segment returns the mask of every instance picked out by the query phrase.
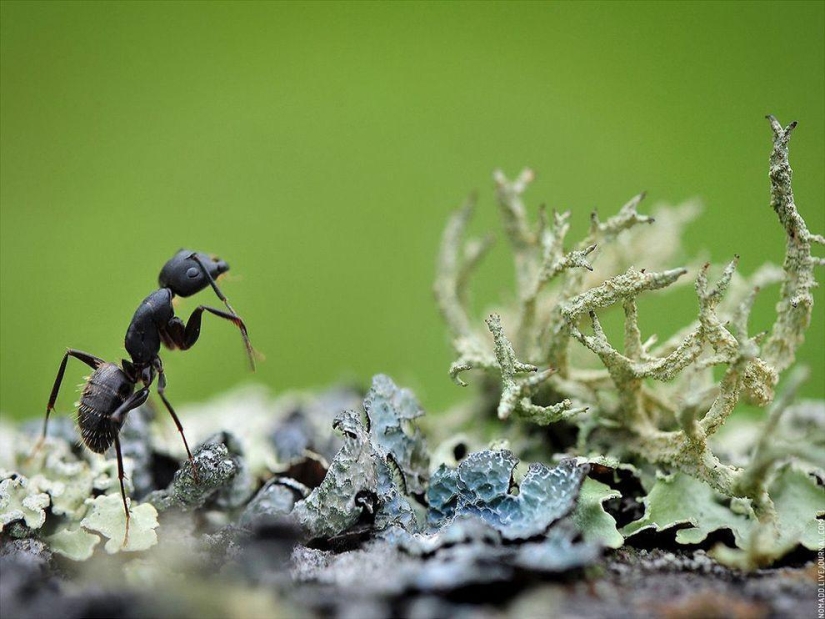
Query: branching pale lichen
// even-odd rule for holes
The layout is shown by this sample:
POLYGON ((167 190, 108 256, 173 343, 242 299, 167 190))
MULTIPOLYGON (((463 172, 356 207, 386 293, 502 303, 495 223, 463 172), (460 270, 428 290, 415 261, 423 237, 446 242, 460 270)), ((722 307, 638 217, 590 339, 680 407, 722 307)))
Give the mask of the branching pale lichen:
POLYGON ((441 245, 435 295, 452 336, 457 358, 449 370, 454 382, 464 385, 458 374, 475 368, 500 379, 497 412, 502 420, 512 415, 541 424, 570 419, 579 425, 579 448, 585 453, 603 453, 627 461, 641 461, 680 471, 725 496, 749 501, 752 516, 763 526, 778 521, 768 490, 774 465, 791 454, 768 449, 770 433, 799 383, 795 378, 770 413, 763 437, 746 469, 721 462, 708 443, 742 400, 762 406, 772 403, 780 373, 792 365, 811 317, 814 268, 825 261, 811 255, 811 245, 825 243, 824 237, 810 233, 794 202, 787 145, 796 122, 784 128, 769 116, 774 140, 770 160, 771 204, 787 236, 786 254, 782 270, 767 264, 748 279, 736 275, 738 256, 727 264, 714 284, 709 280, 709 263, 699 269, 694 282, 699 307, 696 320, 658 347, 654 336, 645 341, 638 320, 637 297, 675 284, 689 270, 683 267, 651 273, 628 264, 624 272, 594 280, 605 270, 598 260, 603 249, 620 243, 623 236, 638 233, 640 223, 653 223, 653 218, 638 213, 641 194, 622 207, 617 215, 601 222, 594 212, 587 236, 570 251, 565 250, 569 213, 554 213, 549 218, 542 206, 535 228, 530 224, 523 195, 534 175, 528 169, 511 182, 500 171, 494 174, 503 226, 513 254, 517 307, 506 314, 505 323, 514 325, 510 340, 497 313, 485 319, 493 341, 472 326, 467 305, 468 276, 492 241, 469 241, 462 255, 461 244, 475 198, 451 219, 441 245), (766 333, 748 334, 748 318, 759 290, 776 282, 781 284, 776 320, 766 333), (625 316, 622 348, 613 344, 600 323, 599 312, 620 306, 625 316), (570 340, 577 341, 601 360, 603 371, 578 366, 571 359, 570 340), (723 373, 717 382, 713 377, 714 367, 723 373))
POLYGON ((784 129, 774 116, 768 116, 774 136, 774 143, 770 158, 771 204, 786 232, 787 239, 786 252, 783 268, 785 275, 777 308, 777 318, 762 352, 764 360, 780 373, 794 362, 796 350, 804 339, 804 332, 810 322, 813 300, 811 290, 817 285, 812 268, 817 265, 822 266, 825 262, 824 258, 811 256, 811 244, 825 245, 825 237, 810 233, 795 204, 791 182, 792 172, 788 157, 788 143, 797 123, 793 122, 784 129))

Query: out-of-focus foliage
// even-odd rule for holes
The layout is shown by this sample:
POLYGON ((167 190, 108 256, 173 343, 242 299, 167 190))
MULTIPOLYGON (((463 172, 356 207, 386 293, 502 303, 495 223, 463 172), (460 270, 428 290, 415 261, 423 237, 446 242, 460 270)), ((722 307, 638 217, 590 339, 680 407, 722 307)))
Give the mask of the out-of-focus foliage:
MULTIPOLYGON (((0 386, 0 413, 27 419, 41 415, 64 348, 74 347, 113 361, 123 356, 123 337, 133 311, 155 285, 160 266, 181 246, 218 253, 232 265, 222 288, 249 327, 252 343, 267 357, 251 377, 235 329, 207 316, 196 348, 164 355, 172 404, 202 401, 252 379, 280 392, 388 373, 411 385, 431 415, 464 398, 441 372, 453 357, 428 292, 439 235, 447 213, 474 185, 480 193, 477 230, 493 229, 495 215, 488 172, 528 165, 539 173, 530 194, 570 212, 571 238, 580 238, 593 208, 608 216, 619 202, 646 189, 650 205, 698 198, 705 207, 701 222, 685 229, 685 250, 718 263, 739 252, 745 274, 783 254, 765 198, 764 137, 755 127, 766 112, 801 123, 795 143, 797 196, 812 230, 825 230, 825 151, 825 9, 820 1, 763 3, 552 3, 540 2, 460 3, 199 3, 3 2, 0 6, 0 386)), ((477 312, 499 299, 513 275, 502 245, 490 253, 472 299, 477 312)), ((664 337, 689 320, 693 309, 688 293, 641 309, 643 324, 664 337)), ((825 290, 819 289, 810 338, 825 341, 825 290)), ((763 329, 774 309, 770 302, 758 302, 753 315, 754 333, 763 329)), ((825 358, 808 346, 800 358, 822 377, 825 358)), ((184 316, 210 296, 201 294, 178 305, 184 316)), ((66 385, 79 383, 84 369, 70 361, 66 385)), ((75 395, 65 390, 56 411, 69 412, 75 395)), ((822 381, 803 386, 807 397, 822 397, 822 381)))

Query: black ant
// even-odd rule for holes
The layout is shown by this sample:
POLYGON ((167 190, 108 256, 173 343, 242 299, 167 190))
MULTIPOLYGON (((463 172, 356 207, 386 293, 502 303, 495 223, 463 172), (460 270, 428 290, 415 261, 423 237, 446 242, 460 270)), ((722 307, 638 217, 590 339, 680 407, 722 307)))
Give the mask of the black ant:
POLYGON ((235 312, 217 285, 216 278, 230 269, 225 261, 197 252, 181 250, 163 266, 159 276, 160 288, 145 298, 135 312, 125 336, 125 348, 132 361, 123 359, 120 366, 79 350, 68 349, 63 357, 48 401, 42 436, 34 450, 35 454, 46 437, 49 414, 53 411, 69 356, 78 359, 94 370, 83 387, 78 408, 78 423, 83 443, 93 452, 103 454, 113 443, 116 451, 120 488, 126 517, 125 547, 128 539, 130 517, 124 484, 124 473, 119 434, 128 413, 143 404, 148 398, 149 388, 157 375, 157 392, 171 416, 182 438, 196 481, 197 470, 179 419, 165 395, 166 379, 159 354, 161 343, 171 349, 188 350, 198 341, 204 311, 230 321, 240 329, 252 369, 255 369, 254 354, 244 322, 235 312), (194 310, 186 323, 174 315, 173 296, 189 297, 210 285, 229 311, 221 310, 201 305, 194 310), (144 387, 134 391, 139 381, 144 387))

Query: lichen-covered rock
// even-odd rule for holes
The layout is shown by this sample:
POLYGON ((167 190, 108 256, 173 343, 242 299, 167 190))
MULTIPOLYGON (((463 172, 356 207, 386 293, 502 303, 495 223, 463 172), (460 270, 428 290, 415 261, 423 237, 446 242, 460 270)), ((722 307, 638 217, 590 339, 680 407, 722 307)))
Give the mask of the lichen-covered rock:
POLYGON ((372 541, 358 549, 342 553, 297 547, 292 555, 291 572, 295 582, 332 586, 344 596, 377 600, 410 592, 447 594, 466 588, 511 581, 518 572, 559 573, 589 565, 599 556, 599 547, 575 541, 578 533, 573 526, 554 527, 548 535, 537 541, 520 544, 506 544, 494 528, 479 519, 458 519, 430 536, 422 534, 413 535, 400 528, 392 529, 393 534, 372 541))
POLYGON ((425 556, 433 554, 442 548, 462 544, 478 544, 499 545, 502 541, 502 537, 499 531, 482 519, 471 516, 457 516, 436 529, 412 533, 400 527, 391 527, 380 533, 379 537, 402 549, 408 554, 416 556, 425 556))
POLYGON ((7 540, 0 539, 0 607, 3 617, 28 618, 55 616, 56 609, 61 607, 63 602, 58 589, 55 585, 55 578, 52 569, 52 553, 46 543, 37 539, 17 539, 7 540))
POLYGON ((600 556, 600 546, 592 543, 575 541, 579 534, 578 528, 571 523, 566 521, 554 526, 549 530, 544 538, 539 541, 529 542, 513 547, 515 555, 512 559, 513 564, 520 568, 537 572, 559 573, 591 564, 600 556))
MULTIPOLYGON (((193 458, 196 471, 192 468, 192 463, 187 460, 175 474, 172 482, 167 489, 151 493, 146 500, 162 511, 174 507, 186 509, 195 509, 203 506, 211 499, 226 491, 231 496, 234 481, 241 470, 241 460, 239 456, 231 454, 226 445, 212 437, 193 451, 193 458)), ((248 491, 244 488, 243 493, 248 491)))

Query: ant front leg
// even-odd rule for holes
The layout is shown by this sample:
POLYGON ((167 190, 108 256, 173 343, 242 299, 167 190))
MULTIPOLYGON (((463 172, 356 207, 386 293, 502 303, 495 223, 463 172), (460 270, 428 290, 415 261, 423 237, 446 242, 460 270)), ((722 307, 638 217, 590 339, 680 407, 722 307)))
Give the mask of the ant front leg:
POLYGON ((234 313, 230 313, 217 309, 201 305, 192 312, 185 326, 178 317, 173 317, 167 325, 166 333, 177 347, 183 350, 188 350, 198 341, 200 333, 203 312, 205 311, 231 322, 239 328, 245 345, 252 371, 255 371, 254 350, 249 339, 247 329, 242 319, 234 313))
POLYGON ((160 358, 156 356, 154 366, 158 373, 158 382, 157 391, 174 422, 182 438, 193 473, 193 477, 196 482, 199 482, 197 467, 187 442, 182 425, 170 402, 165 396, 166 378, 160 358))
POLYGON ((30 457, 33 457, 38 451, 44 442, 47 434, 47 428, 50 413, 53 411, 63 379, 68 359, 71 356, 81 361, 86 364, 94 370, 104 363, 104 360, 88 353, 73 349, 67 349, 61 362, 47 405, 42 434, 33 451, 30 457))

